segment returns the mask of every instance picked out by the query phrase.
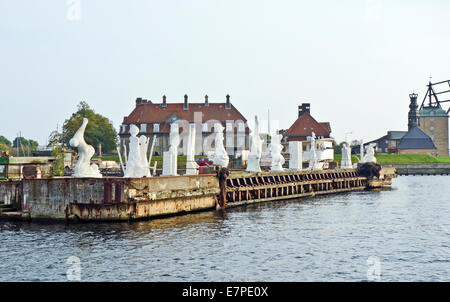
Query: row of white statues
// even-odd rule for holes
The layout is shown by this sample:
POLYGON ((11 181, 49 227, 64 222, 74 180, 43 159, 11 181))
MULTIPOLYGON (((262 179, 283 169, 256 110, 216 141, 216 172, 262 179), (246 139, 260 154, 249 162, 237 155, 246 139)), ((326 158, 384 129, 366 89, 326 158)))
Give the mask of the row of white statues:
MULTIPOLYGON (((373 143, 366 146, 365 145, 366 153, 364 153, 364 145, 362 139, 360 142, 360 158, 359 163, 376 163, 377 161, 375 155, 375 150, 376 144, 373 143)), ((345 142, 342 147, 342 156, 340 168, 343 169, 347 169, 354 168, 356 164, 352 166, 351 153, 351 148, 347 142, 345 142)))
MULTIPOLYGON (((129 152, 124 152, 126 165, 124 166, 118 147, 119 158, 124 172, 124 177, 133 178, 151 177, 150 165, 155 139, 152 142, 149 159, 147 156, 150 139, 144 135, 138 136, 139 130, 137 126, 131 124, 130 129, 129 152)), ((74 169, 73 177, 91 177, 98 178, 102 177, 97 165, 89 163, 95 152, 94 148, 85 142, 84 134, 88 121, 85 117, 81 126, 70 141, 70 146, 78 148, 78 160, 74 169)), ((163 171, 162 176, 177 176, 177 169, 178 147, 180 143, 178 123, 172 123, 170 131, 169 140, 170 146, 169 150, 163 153, 163 171)), ((256 173, 261 172, 260 164, 261 160, 263 141, 260 136, 258 118, 255 116, 255 128, 251 135, 251 147, 248 155, 247 172, 256 173)), ((215 127, 215 149, 209 156, 215 166, 227 167, 229 163, 229 157, 224 145, 224 128, 219 122, 215 127)), ((282 154, 283 146, 281 142, 282 137, 279 133, 272 136, 270 147, 271 165, 270 171, 277 172, 284 171, 285 159, 282 154)), ((195 145, 196 133, 194 125, 190 125, 187 141, 186 175, 198 175, 199 167, 195 160, 195 145)), ((302 170, 303 161, 302 141, 289 142, 289 151, 290 155, 289 170, 302 170)), ((316 153, 316 137, 314 131, 309 139, 311 147, 309 158, 308 170, 321 170, 323 166, 316 153)), ((376 162, 374 144, 366 145, 366 153, 363 152, 363 144, 361 140, 361 156, 360 163, 376 162)), ((348 143, 344 143, 342 151, 341 169, 352 168, 351 149, 348 143)), ((156 169, 156 161, 152 173, 155 174, 156 169)))

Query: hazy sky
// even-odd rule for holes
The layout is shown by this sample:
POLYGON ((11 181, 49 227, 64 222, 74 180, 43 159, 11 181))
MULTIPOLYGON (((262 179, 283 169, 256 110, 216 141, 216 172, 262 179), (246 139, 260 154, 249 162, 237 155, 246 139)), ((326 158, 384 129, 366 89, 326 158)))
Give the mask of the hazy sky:
POLYGON ((347 132, 354 132, 348 138, 375 139, 385 134, 387 130, 407 130, 408 94, 415 90, 422 101, 430 75, 436 81, 450 79, 450 0, 421 1, 413 0, 277 1, 247 0, 120 0, 80 0, 78 13, 77 0, 0 0, 0 134, 12 139, 20 129, 24 137, 38 140, 40 144, 45 144, 49 133, 68 118, 81 100, 87 101, 93 109, 111 119, 116 129, 134 107, 136 97, 143 97, 159 103, 164 93, 170 102, 182 102, 185 93, 191 102, 203 102, 203 96, 208 93, 211 102, 224 102, 226 94, 230 94, 233 104, 251 121, 256 113, 265 120, 270 109, 273 128, 287 128, 297 119, 297 105, 310 101, 312 114, 319 122, 330 121, 333 135, 340 142, 347 132))

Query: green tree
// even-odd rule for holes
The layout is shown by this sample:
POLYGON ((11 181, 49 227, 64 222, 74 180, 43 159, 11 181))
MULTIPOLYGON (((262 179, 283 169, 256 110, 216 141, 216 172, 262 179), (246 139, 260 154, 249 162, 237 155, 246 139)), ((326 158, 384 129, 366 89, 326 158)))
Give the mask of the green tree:
POLYGON ((91 145, 96 149, 100 143, 104 152, 112 152, 116 149, 117 137, 117 133, 115 130, 111 121, 105 117, 94 112, 86 102, 81 102, 78 106, 78 111, 72 114, 72 116, 64 122, 63 129, 61 137, 61 141, 64 145, 70 147, 69 142, 81 125, 83 118, 87 118, 89 122, 86 128, 85 137, 86 142, 91 145))
POLYGON ((60 145, 61 142, 61 138, 62 134, 55 130, 51 132, 48 139, 48 143, 47 147, 51 147, 55 146, 60 145))
POLYGON ((345 142, 342 142, 338 144, 334 143, 333 149, 334 147, 334 153, 337 154, 342 154, 342 148, 345 142))
POLYGON ((19 153, 15 156, 26 156, 31 155, 31 152, 37 150, 39 145, 38 142, 31 139, 26 139, 22 137, 18 138, 17 137, 13 140, 12 147, 12 151, 14 151, 17 153, 16 148, 19 147, 19 153))
POLYGON ((0 136, 0 144, 2 144, 8 147, 11 147, 12 144, 11 141, 9 141, 6 137, 2 136, 0 136))
POLYGON ((0 142, 0 151, 8 151, 10 150, 10 146, 7 145, 7 144, 0 142))
POLYGON ((52 152, 52 156, 56 157, 55 158, 52 169, 52 176, 63 176, 64 174, 64 154, 63 147, 61 146, 55 145, 53 150, 52 152))

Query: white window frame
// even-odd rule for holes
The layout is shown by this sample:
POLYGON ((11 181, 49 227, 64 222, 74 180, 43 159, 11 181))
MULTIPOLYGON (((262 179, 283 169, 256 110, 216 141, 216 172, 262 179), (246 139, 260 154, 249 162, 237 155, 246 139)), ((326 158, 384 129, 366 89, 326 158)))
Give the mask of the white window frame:
POLYGON ((227 121, 226 124, 226 132, 233 132, 233 122, 231 121, 227 121))
POLYGON ((142 123, 140 126, 140 132, 143 133, 147 132, 147 125, 146 123, 142 123))
POLYGON ((160 132, 160 124, 155 124, 157 123, 153 124, 153 132, 160 132))
POLYGON ((245 136, 240 136, 242 135, 238 136, 238 147, 245 147, 245 136))
POLYGON ((227 135, 226 138, 226 146, 229 147, 234 147, 234 136, 232 135, 227 135))

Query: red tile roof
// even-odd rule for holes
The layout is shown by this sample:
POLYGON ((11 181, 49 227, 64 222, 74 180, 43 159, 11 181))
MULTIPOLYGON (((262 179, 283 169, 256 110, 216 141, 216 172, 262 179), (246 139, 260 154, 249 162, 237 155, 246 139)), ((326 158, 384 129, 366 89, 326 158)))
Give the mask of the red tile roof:
MULTIPOLYGON (((137 107, 128 116, 124 117, 123 124, 157 123, 162 124, 160 127, 160 132, 168 132, 170 129, 169 125, 164 123, 171 123, 173 118, 180 120, 184 120, 190 123, 194 123, 194 113, 198 112, 202 112, 202 122, 204 123, 211 120, 216 120, 225 124, 226 121, 243 121, 245 124, 248 120, 230 103, 230 109, 226 109, 226 103, 210 103, 207 107, 205 103, 188 103, 188 110, 184 110, 184 103, 167 103, 165 108, 161 104, 156 104, 149 102, 135 106, 137 107)), ((146 128, 152 128, 149 124, 146 128)))
POLYGON ((331 131, 330 125, 328 122, 320 123, 315 120, 308 111, 299 117, 293 124, 284 134, 284 136, 310 136, 314 131, 315 135, 326 136, 330 135, 331 131))

